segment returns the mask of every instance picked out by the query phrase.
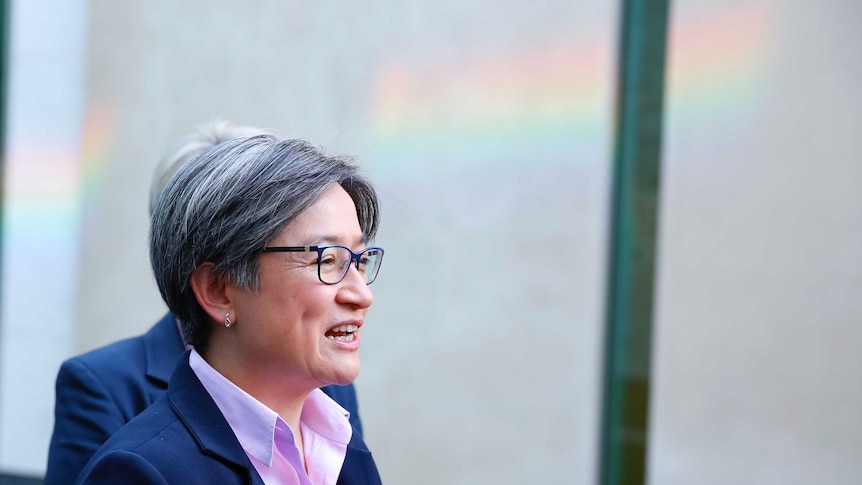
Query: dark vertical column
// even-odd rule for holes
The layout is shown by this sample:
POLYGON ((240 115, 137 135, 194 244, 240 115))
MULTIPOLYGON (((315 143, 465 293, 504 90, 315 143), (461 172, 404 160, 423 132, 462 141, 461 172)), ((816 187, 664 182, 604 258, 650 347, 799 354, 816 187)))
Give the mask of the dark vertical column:
MULTIPOLYGON (((9 0, 0 0, 0 244, 2 244, 2 237, 5 229, 3 216, 4 212, 6 195, 4 190, 5 184, 5 170, 6 166, 5 153, 6 116, 7 100, 7 82, 9 67, 9 57, 8 53, 9 41, 9 0)), ((0 281, 0 286, 5 282, 0 281)), ((0 338, 2 338, 2 332, 0 332, 0 338)))
POLYGON ((622 0, 621 31, 619 50, 618 83, 608 282, 600 476, 601 485, 644 484, 645 479, 648 438, 655 257, 660 168, 663 88, 669 0, 622 0))
POLYGON ((7 84, 9 60, 8 50, 9 42, 9 1, 5 0, 0 0, 0 234, 2 234, 3 228, 3 209, 5 206, 5 194, 3 190, 4 184, 3 184, 5 172, 5 147, 7 92, 7 84))
MULTIPOLYGON (((9 61, 7 52, 9 43, 9 4, 8 0, 0 0, 0 244, 2 244, 2 236, 5 230, 3 214, 4 214, 5 200, 6 195, 4 190, 5 170, 6 166, 5 153, 5 136, 6 120, 7 92, 6 88, 7 82, 9 61)), ((2 470, 0 470, 0 484, 11 482, 11 478, 4 475, 2 470)), ((2 343, 3 333, 0 327, 0 343, 2 343)), ((0 285, 6 283, 0 280, 0 285)), ((5 302, 0 301, 0 306, 5 302)))
MULTIPOLYGON (((5 156, 5 145, 7 94, 6 90, 9 64, 8 50, 9 42, 9 2, 5 0, 0 0, 0 241, 2 241, 2 235, 4 231, 3 216, 5 204, 4 178, 6 165, 5 156)), ((5 474, 0 469, 0 484, 19 485, 29 485, 41 483, 39 480, 14 477, 5 474)), ((0 332, 0 339, 2 339, 2 332, 0 332)), ((4 302, 0 301, 0 306, 4 302)))

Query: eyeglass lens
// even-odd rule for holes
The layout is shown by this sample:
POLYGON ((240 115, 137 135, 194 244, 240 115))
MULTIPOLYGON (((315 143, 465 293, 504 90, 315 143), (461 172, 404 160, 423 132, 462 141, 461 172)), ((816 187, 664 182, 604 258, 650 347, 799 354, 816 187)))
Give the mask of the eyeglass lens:
MULTIPOLYGON (((353 260, 353 255, 350 250, 344 247, 328 247, 321 252, 319 262, 319 273, 321 281, 330 284, 336 284, 346 275, 353 260)), ((382 251, 375 248, 368 248, 358 254, 358 259, 355 265, 357 269, 364 279, 366 283, 370 283, 374 281, 382 261, 382 251)))

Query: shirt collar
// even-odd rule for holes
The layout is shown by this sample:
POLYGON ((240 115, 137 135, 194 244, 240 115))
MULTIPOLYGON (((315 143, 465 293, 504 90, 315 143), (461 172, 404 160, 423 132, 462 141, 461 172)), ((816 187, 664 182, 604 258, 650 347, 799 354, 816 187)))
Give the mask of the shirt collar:
POLYGON ((307 398, 301 414, 301 425, 306 426, 318 434, 326 438, 345 445, 349 444, 352 434, 352 430, 349 420, 350 413, 319 389, 314 389, 307 398))
MULTIPOLYGON (((245 451, 269 467, 272 463, 276 426, 289 433, 289 438, 295 443, 292 430, 275 412, 223 376, 203 359, 193 348, 190 353, 189 364, 224 416, 245 451)), ((301 415, 301 426, 324 437, 344 445, 349 443, 352 433, 348 418, 349 413, 319 389, 314 389, 305 401, 301 415)))

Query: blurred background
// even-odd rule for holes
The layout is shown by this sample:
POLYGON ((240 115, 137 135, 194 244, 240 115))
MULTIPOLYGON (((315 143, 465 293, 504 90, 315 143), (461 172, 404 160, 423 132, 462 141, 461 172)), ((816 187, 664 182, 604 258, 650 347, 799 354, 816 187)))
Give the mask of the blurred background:
MULTIPOLYGON (((0 482, 37 483, 44 471, 53 419, 54 379, 63 359, 148 329, 166 312, 151 276, 147 254, 148 190, 154 167, 184 134, 217 117, 312 141, 331 153, 354 155, 379 188, 383 206, 382 228, 376 242, 387 249, 386 263, 374 288, 376 299, 363 332, 362 371, 357 383, 365 435, 386 484, 573 484, 599 481, 611 197, 623 3, 552 0, 529 2, 474 0, 331 2, 198 0, 5 0, 5 36, 0 285, 0 482)), ((671 3, 668 19, 654 304, 646 482, 653 484, 856 484, 862 482, 862 60, 862 4, 856 0, 693 0, 671 3)))

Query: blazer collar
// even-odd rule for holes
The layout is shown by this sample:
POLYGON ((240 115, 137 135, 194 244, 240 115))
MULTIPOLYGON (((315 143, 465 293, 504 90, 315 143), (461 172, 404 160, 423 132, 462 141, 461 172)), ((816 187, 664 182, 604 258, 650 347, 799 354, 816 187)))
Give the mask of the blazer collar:
POLYGON ((189 351, 185 351, 170 380, 167 392, 169 403, 204 453, 217 456, 240 467, 248 469, 250 483, 263 485, 262 481, 224 417, 189 365, 188 361, 189 351))
POLYGON ((143 336, 146 359, 146 376, 160 382, 166 386, 176 366, 179 357, 184 352, 185 347, 179 331, 175 317, 172 313, 168 313, 143 336))
MULTIPOLYGON (((167 392, 170 405, 194 438, 204 453, 215 455, 248 470, 250 483, 263 485, 262 481, 223 415, 189 365, 189 350, 182 354, 180 361, 171 377, 167 392)), ((381 485, 381 479, 370 452, 359 434, 355 430, 348 446, 344 463, 337 481, 337 485, 381 485)))
POLYGON ((354 431, 353 435, 347 448, 347 452, 343 466, 335 485, 382 485, 381 479, 372 455, 359 434, 354 431))

